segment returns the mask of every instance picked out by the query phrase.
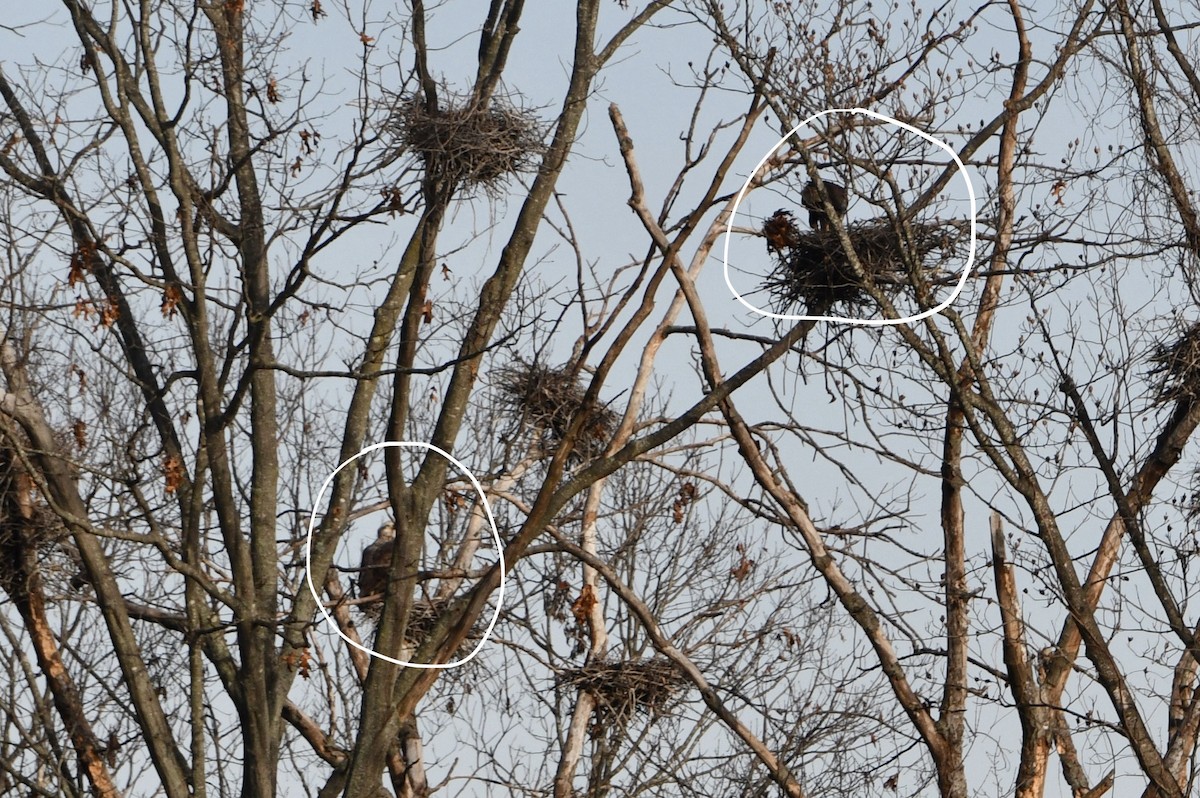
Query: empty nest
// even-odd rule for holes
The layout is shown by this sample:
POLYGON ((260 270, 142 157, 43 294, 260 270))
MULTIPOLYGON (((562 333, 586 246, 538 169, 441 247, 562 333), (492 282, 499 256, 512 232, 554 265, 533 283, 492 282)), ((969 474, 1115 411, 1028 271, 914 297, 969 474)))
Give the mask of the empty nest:
POLYGON ((0 445, 0 590, 14 599, 27 600, 30 589, 42 591, 48 586, 57 592, 64 592, 68 584, 73 591, 82 588, 81 565, 64 557, 54 556, 56 552, 67 553, 64 543, 67 531, 61 519, 45 507, 34 480, 11 447, 0 445))
POLYGON ((1200 321, 1191 325, 1177 340, 1170 344, 1159 344, 1149 359, 1154 365, 1150 373, 1158 376, 1156 395, 1159 402, 1166 402, 1184 400, 1194 400, 1200 397, 1200 321))
POLYGON ((820 314, 839 304, 851 310, 871 305, 867 276, 881 292, 894 295, 909 281, 908 257, 922 263, 934 251, 947 248, 951 239, 943 225, 914 223, 910 225, 913 240, 910 244, 899 237, 893 225, 888 220, 876 220, 846 225, 846 231, 863 272, 857 273, 848 256, 836 231, 829 229, 802 232, 797 228, 790 212, 782 209, 766 220, 761 230, 768 243, 768 251, 775 256, 776 265, 762 285, 771 295, 777 307, 787 309, 801 304, 809 314, 820 314))
POLYGON ((532 168, 543 151, 544 125, 535 113, 499 99, 483 105, 443 94, 443 102, 449 106, 430 111, 422 95, 411 95, 401 100, 393 111, 392 124, 404 148, 419 155, 429 176, 457 186, 495 188, 508 176, 532 168))
POLYGON ((673 697, 681 691, 684 680, 672 663, 665 658, 657 657, 651 659, 631 662, 595 661, 578 668, 563 670, 558 675, 558 684, 589 693, 595 698, 598 712, 612 722, 622 724, 630 720, 637 712, 662 713, 673 697))
MULTIPOLYGON (((584 410, 585 388, 577 377, 568 370, 518 362, 500 372, 500 386, 507 403, 531 425, 541 430, 556 444, 565 437, 574 418, 584 410)), ((600 456, 615 432, 619 418, 616 413, 606 407, 593 403, 588 409, 588 416, 575 441, 575 451, 585 457, 600 456)))

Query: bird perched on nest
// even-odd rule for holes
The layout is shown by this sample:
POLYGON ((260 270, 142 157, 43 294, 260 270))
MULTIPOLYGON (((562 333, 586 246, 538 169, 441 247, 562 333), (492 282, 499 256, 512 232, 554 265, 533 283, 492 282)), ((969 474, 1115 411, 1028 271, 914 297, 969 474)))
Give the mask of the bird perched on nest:
MULTIPOLYGON (((819 193, 815 182, 810 181, 801 192, 801 203, 803 207, 809 210, 809 223, 814 229, 821 230, 831 228, 830 219, 819 193)), ((823 181, 824 190, 839 219, 845 216, 848 208, 848 191, 843 185, 829 181, 823 181)))
POLYGON ((360 598, 375 596, 380 602, 385 591, 395 540, 395 528, 393 523, 387 521, 379 528, 376 540, 364 549, 359 569, 358 584, 358 593, 360 598))

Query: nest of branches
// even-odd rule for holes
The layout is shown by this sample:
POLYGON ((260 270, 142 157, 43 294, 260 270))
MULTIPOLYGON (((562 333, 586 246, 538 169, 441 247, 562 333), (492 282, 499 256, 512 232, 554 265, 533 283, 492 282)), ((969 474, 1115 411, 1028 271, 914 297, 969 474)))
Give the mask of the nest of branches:
POLYGON ((62 588, 69 582, 72 589, 78 589, 83 583, 80 577, 71 575, 68 563, 46 554, 62 545, 66 532, 65 526, 59 517, 43 508, 36 491, 34 481, 17 459, 10 447, 0 447, 0 590, 14 598, 26 596, 32 580, 62 588))
POLYGON ((443 93, 444 106, 432 111, 420 94, 403 98, 393 112, 392 124, 404 149, 420 155, 428 175, 455 185, 493 189, 510 175, 527 170, 536 165, 536 159, 544 150, 545 126, 533 111, 518 107, 503 99, 494 99, 485 106, 443 93))
POLYGON ((622 724, 630 720, 637 712, 650 713, 661 713, 684 686, 685 679, 668 659, 657 657, 651 659, 633 662, 594 661, 578 668, 561 671, 558 677, 559 684, 587 692, 595 698, 598 712, 606 721, 622 724))
POLYGON ((28 543, 27 529, 26 524, 18 520, 5 516, 0 518, 0 572, 0 590, 12 598, 24 595, 29 577, 25 569, 25 558, 23 554, 28 543))
POLYGON ((1182 400, 1194 400, 1200 397, 1200 322, 1192 324, 1178 339, 1169 344, 1160 344, 1149 359, 1154 365, 1150 373, 1157 376, 1156 397, 1159 402, 1168 402, 1182 400))
MULTIPOLYGON (((411 643, 419 645, 431 635, 438 619, 448 606, 449 600, 428 599, 415 601, 410 612, 406 637, 411 643)), ((478 622, 468 630, 466 641, 477 641, 483 638, 483 629, 478 622)))
MULTIPOLYGON (((500 372, 499 381, 502 392, 508 404, 534 427, 540 429, 556 443, 565 437, 574 418, 585 409, 586 390, 576 375, 565 369, 555 369, 535 364, 516 363, 500 372)), ((587 458, 600 456, 615 432, 619 421, 618 415, 609 408, 592 403, 587 409, 587 418, 575 441, 575 452, 587 458)))
POLYGON ((935 223, 909 225, 913 236, 907 241, 898 236, 892 223, 886 220, 876 220, 846 225, 846 231, 863 272, 856 271, 836 231, 830 228, 800 233, 789 211, 778 211, 765 222, 761 232, 767 238, 769 251, 775 255, 776 265, 763 284, 779 308, 788 308, 803 305, 808 313, 822 313, 839 304, 851 311, 872 304, 867 284, 872 281, 880 291, 896 294, 908 281, 910 258, 922 263, 930 253, 947 246, 947 235, 943 226, 935 223))
MULTIPOLYGON (((404 636, 408 643, 415 646, 420 645, 432 634, 437 621, 448 605, 448 600, 428 599, 417 599, 413 604, 410 610, 408 625, 404 636)), ((359 605, 362 613, 377 623, 382 610, 383 600, 359 605)), ((477 622, 468 632, 466 640, 478 642, 483 636, 483 627, 477 622)))

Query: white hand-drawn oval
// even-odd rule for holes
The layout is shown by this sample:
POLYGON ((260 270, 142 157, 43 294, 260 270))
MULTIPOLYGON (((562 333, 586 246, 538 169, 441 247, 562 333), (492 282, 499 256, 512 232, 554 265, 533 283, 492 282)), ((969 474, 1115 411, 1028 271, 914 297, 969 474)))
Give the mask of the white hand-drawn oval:
POLYGON ((314 511, 310 516, 305 548, 305 561, 306 581, 319 609, 336 633, 347 643, 370 655, 400 666, 422 669, 448 669, 464 665, 476 656, 488 640, 499 617, 506 577, 503 553, 503 546, 493 514, 485 493, 475 476, 458 460, 438 447, 428 443, 413 441, 385 441, 367 447, 342 463, 329 475, 320 488, 313 505, 314 511), (491 528, 499 558, 500 578, 495 610, 478 644, 467 656, 458 661, 437 664, 408 662, 390 657, 352 640, 345 635, 330 616, 312 580, 311 563, 311 545, 316 519, 316 508, 321 506, 323 496, 338 473, 361 457, 374 451, 390 447, 407 448, 421 448, 438 453, 466 475, 479 495, 491 528))
POLYGON ((863 326, 881 326, 907 323, 920 320, 943 310, 955 300, 964 288, 974 261, 977 237, 977 202, 973 185, 964 164, 951 147, 938 139, 904 122, 863 108, 838 108, 824 110, 807 118, 787 132, 762 158, 751 172, 735 199, 733 210, 727 223, 723 251, 723 269, 725 282, 735 299, 749 310, 766 317, 787 321, 815 320, 834 321, 863 326), (729 248, 738 208, 749 190, 756 176, 775 151, 785 144, 796 132, 818 119, 831 114, 861 114, 892 124, 916 134, 944 150, 954 162, 965 183, 970 203, 970 248, 958 282, 948 298, 936 306, 920 313, 895 319, 859 319, 840 316, 781 314, 761 309, 748 302, 733 286, 729 272, 729 248))

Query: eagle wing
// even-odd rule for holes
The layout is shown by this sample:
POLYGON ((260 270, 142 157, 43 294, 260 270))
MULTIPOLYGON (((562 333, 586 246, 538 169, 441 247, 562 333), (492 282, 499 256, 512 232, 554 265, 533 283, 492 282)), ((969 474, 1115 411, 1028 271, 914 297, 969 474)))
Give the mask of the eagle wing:
MULTIPOLYGON (((820 229, 828 227, 829 219, 814 182, 808 182, 801 193, 801 205, 810 212, 809 217, 810 225, 815 228, 820 229)), ((831 205, 840 217, 844 216, 848 209, 848 191, 843 185, 830 181, 823 181, 825 191, 831 205)))
POLYGON ((388 572, 390 565, 394 540, 377 540, 364 549, 360 566, 358 581, 360 598, 383 594, 386 586, 388 572))

